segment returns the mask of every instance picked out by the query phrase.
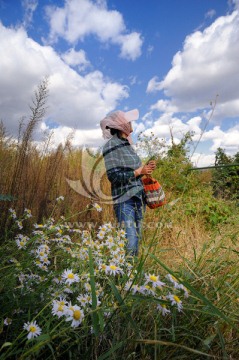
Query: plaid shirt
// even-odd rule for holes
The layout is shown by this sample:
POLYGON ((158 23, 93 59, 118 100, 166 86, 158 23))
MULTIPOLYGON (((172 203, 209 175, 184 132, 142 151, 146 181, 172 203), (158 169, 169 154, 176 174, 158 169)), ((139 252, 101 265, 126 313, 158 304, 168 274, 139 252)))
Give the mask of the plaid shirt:
POLYGON ((111 189, 113 200, 116 203, 122 202, 127 200, 133 196, 141 197, 143 190, 143 185, 141 180, 141 176, 135 177, 134 170, 142 166, 141 160, 132 147, 129 143, 127 139, 119 138, 116 133, 103 147, 103 155, 105 163, 108 178, 111 183, 111 189))

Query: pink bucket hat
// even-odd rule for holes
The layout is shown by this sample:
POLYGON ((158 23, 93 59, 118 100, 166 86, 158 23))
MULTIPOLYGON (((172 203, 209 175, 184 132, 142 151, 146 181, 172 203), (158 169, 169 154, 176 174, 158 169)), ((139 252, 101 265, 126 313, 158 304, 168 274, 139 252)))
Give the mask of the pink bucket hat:
POLYGON ((120 111, 120 110, 113 112, 109 114, 103 119, 100 121, 100 125, 102 130, 103 138, 106 139, 110 139, 112 136, 110 132, 110 128, 118 129, 119 130, 123 132, 128 136, 127 139, 131 142, 132 142, 130 134, 131 131, 130 122, 138 119, 139 117, 139 113, 138 109, 133 109, 133 110, 126 112, 120 111))

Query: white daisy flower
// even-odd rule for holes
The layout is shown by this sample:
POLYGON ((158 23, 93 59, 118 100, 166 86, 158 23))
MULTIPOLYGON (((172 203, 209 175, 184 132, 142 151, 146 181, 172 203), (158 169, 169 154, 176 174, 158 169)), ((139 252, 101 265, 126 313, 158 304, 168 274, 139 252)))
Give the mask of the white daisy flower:
POLYGON ((117 243, 119 244, 117 244, 120 248, 124 248, 125 246, 125 242, 121 240, 121 241, 117 243))
POLYGON ((167 298, 171 301, 171 305, 176 305, 178 309, 179 313, 182 310, 183 306, 182 307, 182 302, 178 296, 176 295, 170 294, 165 297, 167 298))
POLYGON ((99 232, 100 231, 106 232, 108 230, 107 226, 103 225, 102 224, 99 228, 99 232))
POLYGON ((47 266, 42 263, 41 263, 36 260, 35 263, 39 268, 45 271, 49 271, 48 270, 47 266))
POLYGON ((75 305, 73 306, 69 306, 67 310, 66 311, 66 321, 72 321, 71 325, 72 327, 76 327, 80 325, 84 317, 84 315, 83 311, 79 306, 75 305))
POLYGON ((120 229, 118 232, 118 234, 121 238, 125 238, 126 236, 126 231, 124 229, 120 229))
POLYGON ((16 223, 18 227, 20 230, 24 228, 23 227, 22 221, 17 220, 16 223))
POLYGON ((155 293, 155 289, 153 286, 153 288, 148 285, 142 285, 144 286, 140 286, 140 288, 139 292, 145 295, 153 295, 154 297, 155 293))
POLYGON ((96 203, 95 202, 92 206, 98 211, 96 212, 101 212, 102 211, 102 207, 100 207, 100 205, 96 203))
POLYGON ((107 265, 103 263, 100 263, 99 266, 99 270, 106 271, 107 265))
POLYGON ((146 283, 151 283, 153 287, 161 287, 165 285, 166 284, 160 281, 158 276, 151 274, 148 275, 146 274, 145 273, 146 283))
POLYGON ((132 281, 127 281, 125 284, 124 288, 127 292, 131 287, 132 285, 132 281))
POLYGON ((121 269, 115 265, 113 264, 111 264, 107 266, 105 271, 107 275, 108 274, 114 275, 118 274, 123 273, 122 269, 121 269))
POLYGON ((184 295, 186 299, 187 297, 188 299, 189 295, 187 288, 182 284, 180 284, 179 286, 179 290, 180 289, 184 291, 184 295))
POLYGON ((60 197, 56 198, 56 201, 59 202, 64 200, 64 196, 58 196, 60 197))
POLYGON ((135 294, 138 292, 139 294, 141 291, 141 287, 138 285, 136 284, 132 286, 131 291, 134 295, 135 294))
POLYGON ((113 229, 113 226, 110 222, 103 225, 107 228, 107 231, 109 231, 113 229))
POLYGON ((157 308, 162 314, 164 317, 167 313, 171 313, 172 312, 168 309, 167 308, 165 304, 159 304, 158 303, 157 308))
POLYGON ((89 292, 91 292, 91 287, 90 283, 85 283, 84 286, 85 290, 89 292))
POLYGON ((77 299, 83 307, 87 306, 89 303, 89 299, 88 295, 84 294, 86 295, 81 295, 77 297, 77 299))
POLYGON ((122 255, 115 255, 115 257, 113 259, 117 265, 124 265, 125 263, 125 257, 122 255))
POLYGON ((31 218, 32 217, 31 210, 26 208, 24 210, 24 217, 27 218, 31 218))
POLYGON ((37 229, 46 227, 42 224, 34 224, 33 226, 37 229))
POLYGON ((63 292, 68 294, 72 294, 74 292, 69 288, 71 287, 67 286, 63 289, 63 292))
POLYGON ((108 236, 105 242, 105 245, 111 247, 115 245, 113 236, 108 236))
POLYGON ((42 257, 40 257, 40 261, 45 265, 49 265, 50 263, 50 261, 46 255, 42 257))
POLYGON ((29 340, 40 335, 42 331, 40 327, 37 325, 36 321, 32 322, 28 322, 24 324, 23 328, 28 331, 28 333, 27 337, 29 340))
POLYGON ((16 212, 14 209, 10 208, 9 211, 11 215, 10 216, 14 219, 18 218, 17 217, 16 212))
POLYGON ((72 269, 68 269, 64 271, 62 275, 62 279, 65 280, 66 284, 71 284, 75 282, 79 282, 79 277, 78 275, 73 273, 72 269))
POLYGON ((171 282, 176 289, 181 288, 179 287, 180 285, 177 280, 173 275, 169 274, 168 273, 165 277, 171 282))
POLYGON ((68 305, 68 303, 64 298, 60 298, 60 300, 53 300, 52 305, 52 313, 53 315, 57 315, 59 319, 63 314, 64 316, 68 305))
POLYGON ((16 239, 16 243, 19 249, 25 249, 26 247, 27 242, 26 239, 22 238, 23 239, 16 239))
POLYGON ((125 249, 120 248, 118 251, 118 254, 122 256, 124 256, 126 252, 125 253, 125 249))
POLYGON ((97 235, 97 236, 99 239, 103 239, 105 235, 105 231, 101 230, 100 230, 97 235))
POLYGON ((4 325, 8 326, 12 323, 12 319, 10 318, 5 318, 4 321, 4 325))

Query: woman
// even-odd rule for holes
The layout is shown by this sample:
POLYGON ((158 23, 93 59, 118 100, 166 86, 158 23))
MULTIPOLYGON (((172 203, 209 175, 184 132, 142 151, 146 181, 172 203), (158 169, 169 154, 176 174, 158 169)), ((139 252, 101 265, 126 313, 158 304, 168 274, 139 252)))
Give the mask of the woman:
POLYGON ((138 246, 141 235, 143 214, 145 209, 143 186, 141 179, 143 175, 151 174, 155 167, 155 161, 151 161, 143 166, 139 157, 136 153, 131 145, 132 143, 131 134, 133 130, 131 122, 138 119, 140 113, 135 109, 127 112, 117 111, 106 116, 100 123, 104 138, 109 139, 103 148, 103 154, 108 178, 111 183, 111 189, 114 206, 115 215, 119 223, 125 227, 128 244, 127 243, 128 252, 132 255, 138 255, 138 246))

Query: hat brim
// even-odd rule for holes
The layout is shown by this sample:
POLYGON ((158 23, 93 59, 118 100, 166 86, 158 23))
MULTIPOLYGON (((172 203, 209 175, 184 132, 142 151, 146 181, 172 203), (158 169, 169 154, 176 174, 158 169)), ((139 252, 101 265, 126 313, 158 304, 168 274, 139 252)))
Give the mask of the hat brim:
POLYGON ((124 116, 127 122, 132 122, 130 121, 138 120, 139 116, 139 112, 138 109, 134 109, 127 112, 124 112, 124 116))

